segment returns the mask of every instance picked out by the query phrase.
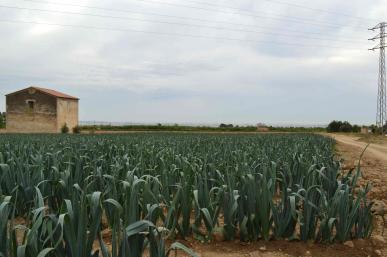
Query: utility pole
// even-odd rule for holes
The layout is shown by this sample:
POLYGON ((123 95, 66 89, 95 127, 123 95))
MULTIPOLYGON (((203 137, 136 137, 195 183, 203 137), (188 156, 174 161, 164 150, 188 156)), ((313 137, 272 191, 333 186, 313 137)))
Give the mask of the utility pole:
POLYGON ((374 28, 368 29, 373 31, 380 30, 380 33, 373 38, 368 40, 374 41, 379 39, 380 43, 376 46, 370 49, 371 51, 380 50, 379 68, 378 85, 377 113, 376 121, 376 125, 380 130, 383 136, 385 132, 384 127, 387 121, 387 107, 386 100, 387 102, 386 95, 387 91, 386 86, 386 79, 385 56, 385 52, 386 44, 385 40, 386 36, 386 32, 385 31, 387 26, 387 22, 383 22, 376 25, 374 28))

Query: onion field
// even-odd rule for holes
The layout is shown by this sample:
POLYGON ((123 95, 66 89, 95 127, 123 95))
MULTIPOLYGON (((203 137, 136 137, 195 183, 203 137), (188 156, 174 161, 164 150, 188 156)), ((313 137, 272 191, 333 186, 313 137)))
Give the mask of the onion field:
POLYGON ((139 257, 145 254, 152 257, 174 256, 175 251, 195 256, 193 251, 184 246, 184 239, 193 238, 207 244, 215 240, 238 240, 251 242, 259 240, 289 240, 314 241, 324 243, 342 242, 352 239, 369 237, 372 229, 371 205, 367 199, 369 186, 359 188, 360 168, 344 173, 334 155, 334 141, 319 135, 303 134, 264 134, 260 135, 200 134, 137 133, 121 135, 0 135, 0 257, 42 257, 46 256, 67 257, 139 257))

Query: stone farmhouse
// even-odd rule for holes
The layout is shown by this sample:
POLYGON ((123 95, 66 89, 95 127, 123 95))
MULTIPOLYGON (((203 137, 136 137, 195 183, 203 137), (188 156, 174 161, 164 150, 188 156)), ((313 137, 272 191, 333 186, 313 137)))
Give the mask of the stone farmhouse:
POLYGON ((6 130, 10 133, 59 133, 65 124, 69 129, 70 133, 74 127, 78 126, 78 109, 79 99, 75 97, 50 89, 47 89, 33 86, 22 90, 11 93, 6 96, 6 130))

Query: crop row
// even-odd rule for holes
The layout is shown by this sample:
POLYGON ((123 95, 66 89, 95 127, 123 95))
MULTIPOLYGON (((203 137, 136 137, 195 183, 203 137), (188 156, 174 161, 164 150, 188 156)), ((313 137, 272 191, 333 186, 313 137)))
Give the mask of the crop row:
POLYGON ((169 244, 177 239, 193 237, 206 243, 216 239, 249 241, 279 239, 299 240, 329 243, 370 236, 372 228, 371 204, 367 200, 368 186, 362 188, 356 185, 361 175, 360 167, 350 172, 343 172, 338 161, 334 157, 334 141, 323 136, 300 134, 252 135, 160 134, 144 134, 91 136, 0 135, 0 184, 1 188, 0 207, 0 256, 25 256, 94 257, 98 256, 127 257, 142 256, 146 248, 151 257, 166 256, 177 248, 193 256, 193 252, 179 243, 169 244))

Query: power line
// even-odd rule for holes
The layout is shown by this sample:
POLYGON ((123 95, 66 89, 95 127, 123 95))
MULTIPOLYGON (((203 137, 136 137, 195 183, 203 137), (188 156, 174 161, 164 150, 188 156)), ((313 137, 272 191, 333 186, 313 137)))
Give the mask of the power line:
POLYGON ((371 21, 375 21, 376 19, 367 18, 363 17, 354 16, 349 14, 335 11, 323 9, 315 8, 302 5, 299 4, 286 2, 274 0, 264 0, 271 3, 272 3, 291 6, 303 9, 305 9, 320 12, 322 12, 339 15, 344 16, 355 19, 367 20, 371 21))
MULTIPOLYGON (((311 19, 305 19, 293 17, 280 16, 274 17, 258 15, 254 12, 245 10, 242 11, 244 12, 251 13, 249 14, 244 13, 243 15, 251 17, 259 18, 276 19, 284 20, 286 19, 290 22, 300 23, 305 24, 312 24, 318 26, 322 26, 334 28, 340 28, 344 26, 343 24, 326 23, 316 22, 310 23, 315 20, 311 19)), ((173 6, 186 8, 195 9, 212 12, 216 12, 230 14, 243 14, 239 11, 240 12, 231 12, 223 11, 215 9, 210 9, 202 7, 173 3, 167 2, 163 2, 151 0, 136 0, 138 1, 151 3, 156 4, 160 4, 173 6)), ((359 28, 359 26, 347 26, 345 27, 350 27, 359 28)))
MULTIPOLYGON (((315 8, 307 6, 294 3, 280 1, 274 0, 264 0, 264 1, 272 3, 281 5, 285 5, 294 7, 308 10, 318 12, 322 12, 344 16, 355 19, 366 20, 374 21, 377 19, 373 19, 362 17, 354 16, 346 13, 338 12, 330 10, 315 8)), ((227 6, 216 4, 206 2, 190 0, 185 0, 185 2, 189 2, 199 4, 224 8, 231 9, 235 9, 237 10, 250 12, 252 11, 250 11, 235 7, 227 6)))
POLYGON ((239 29, 228 28, 206 25, 202 25, 182 23, 165 21, 158 21, 145 19, 128 17, 112 16, 95 14, 64 11, 52 10, 33 8, 9 6, 0 5, 0 8, 4 8, 22 10, 37 11, 42 12, 55 13, 75 15, 96 17, 101 18, 108 18, 126 20, 131 20, 143 22, 157 23, 157 24, 161 23, 164 24, 184 26, 193 27, 205 28, 217 30, 222 30, 238 32, 243 32, 259 34, 279 36, 290 37, 296 37, 315 40, 320 40, 338 42, 355 42, 352 40, 342 40, 329 38, 313 37, 308 36, 304 35, 295 35, 280 33, 268 32, 251 30, 239 29))
POLYGON ((198 35, 178 33, 173 33, 154 31, 150 31, 131 29, 122 29, 103 27, 90 26, 80 25, 72 25, 56 23, 47 23, 31 21, 26 21, 8 20, 0 19, 0 22, 7 23, 32 24, 39 25, 56 26, 61 27, 91 30, 115 31, 120 32, 128 32, 149 34, 165 36, 182 37, 196 38, 216 40, 231 41, 243 42, 259 44, 269 44, 289 46, 299 47, 316 48, 322 48, 350 50, 355 50, 359 51, 361 49, 354 48, 350 48, 343 46, 336 46, 326 45, 312 44, 314 45, 292 43, 272 41, 265 41, 235 38, 221 37, 213 37, 198 35))
MULTIPOLYGON (((330 10, 315 8, 310 7, 298 4, 279 1, 273 0, 263 0, 272 3, 291 6, 308 10, 333 14, 339 15, 355 19, 375 21, 377 19, 372 19, 368 18, 355 16, 345 13, 330 10)), ((189 0, 185 1, 198 4, 203 4, 209 6, 224 8, 230 9, 242 12, 246 12, 255 14, 256 12, 239 8, 237 7, 227 6, 205 2, 189 0)), ((99 7, 93 7, 84 5, 55 3, 55 2, 46 1, 28 0, 19 0, 22 1, 40 3, 58 4, 63 5, 91 8, 105 10, 116 11, 120 11, 122 10, 99 7)), ((182 7, 198 9, 203 10, 203 8, 198 7, 172 3, 163 2, 150 0, 136 0, 139 1, 153 3, 161 4, 165 4, 177 6, 182 7)), ((300 20, 309 21, 314 21, 314 19, 308 19, 290 16, 281 15, 276 17, 282 17, 300 20)), ((208 9, 204 9, 211 11, 218 11, 220 10, 208 9)), ((338 24, 326 23, 332 25, 336 25, 338 24)), ((168 16, 167 14, 162 16, 168 16)))
MULTIPOLYGON (((304 24, 317 26, 324 27, 337 28, 341 28, 345 25, 341 24, 326 23, 316 22, 312 22, 315 20, 307 20, 299 18, 282 16, 273 17, 260 15, 255 14, 255 12, 252 12, 253 14, 240 13, 236 12, 231 12, 223 11, 215 9, 210 9, 206 8, 187 5, 167 2, 162 2, 150 0, 136 0, 139 1, 146 2, 156 4, 160 4, 173 6, 180 7, 195 9, 201 10, 209 12, 215 12, 229 14, 243 14, 244 16, 248 16, 254 18, 263 18, 275 20, 286 20, 289 22, 304 24)), ((345 26, 347 27, 360 28, 357 26, 345 26)))
MULTIPOLYGON (((20 1, 36 3, 44 3, 54 5, 65 6, 78 7, 98 10, 102 10, 106 11, 115 12, 135 14, 155 16, 167 18, 172 18, 179 19, 196 21, 214 23, 231 25, 236 26, 250 27, 267 29, 268 27, 257 24, 257 25, 246 24, 229 22, 225 21, 219 21, 197 18, 187 17, 170 15, 157 13, 144 12, 121 9, 106 8, 98 6, 94 6, 74 4, 65 3, 61 3, 49 1, 31 0, 18 0, 20 1)), ((288 30, 287 28, 287 32, 298 33, 304 33, 303 31, 295 30, 288 30)), ((307 34, 317 35, 321 35, 321 33, 312 31, 307 34)))

